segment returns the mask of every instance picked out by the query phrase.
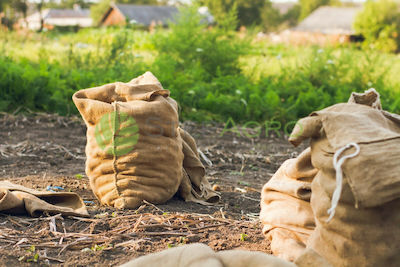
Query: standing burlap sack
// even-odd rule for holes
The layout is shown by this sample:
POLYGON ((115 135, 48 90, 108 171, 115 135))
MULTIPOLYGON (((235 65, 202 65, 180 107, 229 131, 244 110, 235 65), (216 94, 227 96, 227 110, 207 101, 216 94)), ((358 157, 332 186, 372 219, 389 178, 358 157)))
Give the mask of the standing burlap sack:
POLYGON ((305 249, 307 240, 315 227, 314 218, 310 205, 311 187, 311 182, 317 172, 317 170, 311 166, 311 152, 308 148, 296 158, 285 161, 282 165, 269 181, 263 186, 261 197, 261 206, 260 219, 263 224, 263 233, 270 241, 272 253, 279 257, 293 262, 305 249))
POLYGON ((362 94, 353 94, 349 103, 335 105, 320 111, 312 113, 309 117, 299 120, 289 140, 296 146, 306 139, 311 139, 311 155, 312 165, 319 170, 312 183, 311 205, 315 217, 316 227, 308 241, 307 246, 329 261, 333 266, 398 266, 400 259, 400 148, 400 116, 380 110, 379 95, 372 90, 362 94))
MULTIPOLYGON (((182 139, 179 125, 177 104, 170 96, 170 92, 164 89, 153 74, 147 73, 127 83, 118 82, 102 86, 78 91, 72 97, 87 126, 86 165, 86 172, 90 180, 92 190, 102 204, 122 208, 136 208, 145 200, 155 204, 166 202, 175 194, 183 181, 186 186, 181 195, 188 200, 197 200, 202 204, 218 201, 219 197, 211 188, 204 176, 204 168, 199 159, 192 157, 186 140, 182 139), (184 159, 190 169, 184 172, 184 159)), ((194 140, 189 140, 190 135, 185 132, 186 139, 190 141, 195 150, 194 140)))
POLYGON ((172 197, 178 189, 182 178, 182 164, 183 158, 182 143, 178 129, 178 115, 177 104, 169 95, 169 91, 163 89, 160 83, 151 73, 148 72, 126 84, 119 82, 98 87, 79 91, 73 95, 73 100, 87 125, 86 166, 86 172, 89 178, 92 190, 101 203, 118 208, 136 208, 145 200, 154 203, 163 203, 172 197))

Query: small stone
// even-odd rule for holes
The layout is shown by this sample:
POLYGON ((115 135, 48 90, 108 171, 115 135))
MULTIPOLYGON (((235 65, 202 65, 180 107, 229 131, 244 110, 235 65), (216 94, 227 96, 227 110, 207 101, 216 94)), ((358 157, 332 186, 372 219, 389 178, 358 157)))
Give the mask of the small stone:
POLYGON ((190 243, 194 243, 199 241, 201 239, 200 236, 196 235, 188 235, 187 238, 190 243))
POLYGON ((68 160, 72 160, 72 156, 70 154, 66 153, 64 155, 64 159, 68 160))
POLYGON ((214 184, 212 188, 214 191, 219 191, 217 192, 221 191, 221 187, 217 184, 214 184))

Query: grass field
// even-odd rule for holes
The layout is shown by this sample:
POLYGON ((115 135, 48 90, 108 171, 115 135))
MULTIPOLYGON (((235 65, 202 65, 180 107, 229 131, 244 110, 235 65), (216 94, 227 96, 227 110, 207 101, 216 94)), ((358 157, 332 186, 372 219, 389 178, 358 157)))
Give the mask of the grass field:
POLYGON ((352 91, 363 91, 372 87, 381 92, 384 108, 393 112, 400 112, 400 59, 398 55, 366 51, 351 46, 326 48, 312 47, 294 47, 286 45, 274 45, 264 41, 258 41, 250 34, 240 39, 235 33, 216 29, 208 30, 196 22, 196 18, 186 17, 169 30, 158 30, 153 33, 126 28, 85 29, 75 33, 58 33, 54 32, 25 34, 5 32, 0 32, 0 111, 13 111, 21 107, 33 110, 58 113, 64 115, 77 113, 70 97, 77 90, 117 81, 126 82, 148 70, 153 72, 181 106, 181 118, 200 121, 225 121, 230 117, 239 122, 274 120, 285 122, 295 120, 315 110, 340 102, 346 101, 352 91))

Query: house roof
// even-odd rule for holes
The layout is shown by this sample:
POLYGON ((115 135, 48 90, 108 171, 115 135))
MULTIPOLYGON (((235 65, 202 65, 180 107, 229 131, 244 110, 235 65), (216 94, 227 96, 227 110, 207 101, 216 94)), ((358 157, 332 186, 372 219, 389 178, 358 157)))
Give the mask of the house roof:
POLYGON ((46 15, 47 18, 89 18, 90 16, 90 10, 88 9, 49 9, 47 14, 46 15))
POLYGON ((356 16, 358 12, 363 8, 359 7, 336 7, 324 6, 317 9, 313 12, 307 17, 296 27, 292 30, 304 32, 315 32, 327 34, 354 34, 353 24, 356 16))
POLYGON ((90 10, 88 9, 47 9, 43 10, 42 15, 38 12, 36 12, 26 18, 29 20, 40 20, 43 15, 44 20, 45 19, 60 19, 60 18, 64 19, 68 19, 72 18, 76 19, 85 18, 90 18, 90 10))
MULTIPOLYGON (((173 20, 174 16, 178 13, 178 8, 171 6, 159 6, 141 5, 119 4, 114 4, 111 8, 116 8, 130 21, 134 21, 139 24, 143 25, 148 26, 154 21, 161 21, 163 25, 166 25, 169 20, 173 20)), ((108 11, 103 18, 103 22, 108 13, 108 11)))

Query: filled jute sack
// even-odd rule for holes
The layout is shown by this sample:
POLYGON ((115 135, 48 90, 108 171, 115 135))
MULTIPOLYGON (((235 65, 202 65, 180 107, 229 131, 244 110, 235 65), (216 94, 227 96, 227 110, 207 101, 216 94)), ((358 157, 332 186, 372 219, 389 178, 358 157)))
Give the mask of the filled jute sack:
POLYGON ((323 257, 334 266, 398 266, 400 259, 400 136, 400 116, 381 110, 378 92, 370 90, 362 94, 353 94, 348 103, 341 103, 313 113, 308 117, 301 119, 295 127, 289 140, 293 145, 298 145, 306 139, 310 139, 311 151, 311 163, 318 171, 313 180, 311 186, 312 193, 310 202, 315 219, 315 228, 307 242, 308 251, 312 250, 323 257))
POLYGON ((293 261, 301 255, 305 249, 308 238, 315 227, 314 216, 312 212, 310 203, 311 191, 311 182, 317 171, 311 164, 311 150, 308 148, 296 158, 285 161, 274 175, 264 186, 262 190, 260 219, 263 224, 263 233, 270 242, 273 254, 286 260, 293 261))
POLYGON ((179 128, 178 109, 176 101, 169 97, 170 92, 164 89, 158 80, 149 71, 144 74, 126 83, 118 82, 97 87, 78 91, 73 96, 73 100, 84 120, 87 126, 86 165, 86 172, 90 180, 92 190, 102 204, 121 208, 137 208, 144 200, 154 203, 163 203, 170 199, 181 187, 181 195, 184 199, 195 200, 202 203, 206 203, 219 200, 219 196, 213 191, 204 176, 204 168, 198 157, 194 141, 186 137, 191 142, 190 146, 181 135, 190 136, 179 128), (185 173, 184 159, 188 168, 185 173), (192 173, 191 177, 186 173, 192 173))
POLYGON ((160 252, 147 255, 128 262, 119 267, 151 267, 155 266, 172 267, 296 267, 296 265, 265 253, 240 250, 233 250, 223 251, 216 253, 209 246, 199 243, 181 246, 176 248, 168 249, 160 252))

